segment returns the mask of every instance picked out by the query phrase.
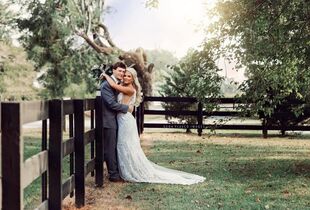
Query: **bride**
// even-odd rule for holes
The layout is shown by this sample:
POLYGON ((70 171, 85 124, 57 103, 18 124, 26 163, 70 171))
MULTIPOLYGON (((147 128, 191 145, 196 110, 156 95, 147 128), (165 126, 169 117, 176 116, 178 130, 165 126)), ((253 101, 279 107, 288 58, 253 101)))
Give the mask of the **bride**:
MULTIPOLYGON (((127 181, 132 182, 160 183, 173 184, 179 184, 188 185, 203 182, 205 178, 197 175, 162 167, 148 160, 141 147, 135 119, 131 113, 127 112, 126 114, 122 113, 117 113, 118 130, 117 155, 120 174, 121 178, 127 181)), ((123 84, 121 85, 116 84, 113 79, 104 73, 103 72, 102 77, 105 77, 110 86, 120 92, 118 96, 118 102, 124 104, 136 106, 139 106, 141 99, 141 87, 138 80, 136 71, 132 68, 127 68, 123 80, 123 84)))

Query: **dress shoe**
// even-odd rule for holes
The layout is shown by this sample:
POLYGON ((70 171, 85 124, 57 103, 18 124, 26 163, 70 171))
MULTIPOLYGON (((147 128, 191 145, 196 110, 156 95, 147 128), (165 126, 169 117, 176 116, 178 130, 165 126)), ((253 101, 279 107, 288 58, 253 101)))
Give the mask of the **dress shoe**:
POLYGON ((110 178, 108 179, 112 182, 117 182, 124 183, 125 181, 121 178, 110 178))

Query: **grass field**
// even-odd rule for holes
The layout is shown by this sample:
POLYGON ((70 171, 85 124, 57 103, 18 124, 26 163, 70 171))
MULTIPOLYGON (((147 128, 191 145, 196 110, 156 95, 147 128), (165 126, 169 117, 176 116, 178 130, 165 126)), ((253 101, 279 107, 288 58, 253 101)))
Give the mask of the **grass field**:
POLYGON ((155 142, 148 152, 148 157, 154 162, 164 166, 205 176, 205 183, 189 186, 150 184, 129 184, 121 191, 120 198, 130 197, 135 206, 140 209, 263 209, 310 209, 310 157, 309 153, 310 145, 310 140, 280 138, 276 137, 266 140, 258 138, 222 137, 204 137, 200 138, 195 135, 177 134, 148 134, 155 142))
MULTIPOLYGON (((201 175, 206 177, 206 182, 190 186, 155 184, 141 184, 129 183, 117 185, 105 182, 105 188, 100 189, 100 194, 93 193, 91 199, 92 204, 90 209, 102 209, 102 205, 113 210, 116 204, 118 209, 310 209, 310 137, 303 135, 291 135, 284 138, 272 135, 270 139, 263 139, 259 133, 238 134, 222 133, 214 136, 206 134, 199 138, 196 134, 186 134, 182 132, 168 133, 155 133, 148 130, 142 137, 142 144, 149 159, 160 165, 171 168, 201 175), (118 191, 112 193, 110 189, 118 191), (102 194, 107 194, 106 199, 102 194), (111 202, 111 196, 115 201, 111 202)), ((25 189, 25 202, 27 209, 33 209, 40 200, 40 180, 38 180, 25 189)), ((37 153, 40 149, 40 141, 37 133, 25 133, 25 157, 37 153)), ((68 160, 64 160, 64 178, 68 176, 68 160)), ((93 188, 93 179, 88 187, 93 188)))

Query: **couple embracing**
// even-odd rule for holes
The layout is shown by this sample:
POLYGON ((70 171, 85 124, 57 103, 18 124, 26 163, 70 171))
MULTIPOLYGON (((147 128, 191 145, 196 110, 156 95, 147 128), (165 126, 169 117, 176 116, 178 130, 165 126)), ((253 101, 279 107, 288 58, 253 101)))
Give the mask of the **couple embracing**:
POLYGON ((205 178, 197 175, 162 167, 148 160, 141 147, 135 119, 131 113, 134 107, 139 105, 141 101, 141 88, 136 71, 132 68, 127 68, 123 62, 118 62, 113 65, 113 73, 110 77, 104 73, 100 76, 105 79, 101 86, 101 96, 103 104, 104 147, 104 159, 106 163, 109 175, 109 180, 113 182, 120 182, 124 181, 135 182, 178 184, 188 185, 203 182, 205 178))

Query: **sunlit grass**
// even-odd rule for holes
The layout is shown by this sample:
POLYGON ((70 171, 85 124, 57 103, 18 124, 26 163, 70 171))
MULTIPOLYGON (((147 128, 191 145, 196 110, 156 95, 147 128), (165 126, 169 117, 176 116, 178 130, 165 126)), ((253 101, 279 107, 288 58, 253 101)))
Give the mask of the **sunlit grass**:
POLYGON ((281 139, 274 140, 277 144, 271 146, 267 142, 266 144, 244 143, 240 144, 236 143, 230 144, 212 142, 205 140, 191 142, 191 135, 186 141, 170 141, 163 139, 155 144, 148 153, 148 157, 154 162, 166 167, 202 175, 206 177, 206 182, 190 186, 154 184, 129 184, 120 196, 123 198, 130 195, 134 203, 142 209, 260 209, 310 209, 310 166, 309 143, 306 146, 289 144, 281 146, 281 139))
MULTIPOLYGON (((182 132, 156 134, 147 132, 154 140, 153 145, 147 152, 149 159, 162 166, 197 174, 206 177, 206 182, 190 186, 155 184, 139 184, 129 183, 125 185, 118 199, 131 199, 133 206, 137 206, 141 209, 268 209, 310 209, 310 141, 307 135, 292 135, 282 138, 275 134, 271 135, 269 139, 264 139, 258 134, 251 134, 223 133, 212 136, 206 134, 199 138, 197 134, 186 134, 182 132)), ((24 202, 27 209, 33 209, 41 202, 40 178, 26 188, 24 192, 24 202)), ((39 132, 25 133, 25 159, 39 152, 41 147, 41 138, 39 132)), ((68 176, 69 166, 67 157, 64 161, 64 169, 63 180, 68 176)))

